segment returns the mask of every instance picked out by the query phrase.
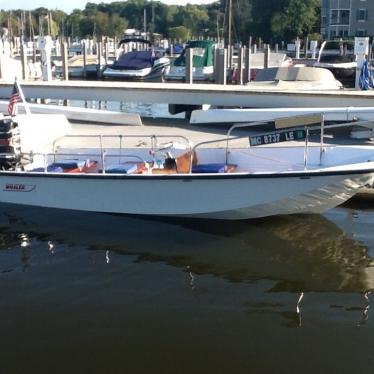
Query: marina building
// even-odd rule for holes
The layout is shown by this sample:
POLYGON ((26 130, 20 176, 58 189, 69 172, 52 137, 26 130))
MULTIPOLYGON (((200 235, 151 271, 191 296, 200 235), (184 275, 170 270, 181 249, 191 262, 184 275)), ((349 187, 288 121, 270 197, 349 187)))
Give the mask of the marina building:
POLYGON ((374 0, 322 0, 321 13, 321 34, 325 39, 344 38, 359 36, 362 37, 366 36, 373 37, 374 35, 374 0))

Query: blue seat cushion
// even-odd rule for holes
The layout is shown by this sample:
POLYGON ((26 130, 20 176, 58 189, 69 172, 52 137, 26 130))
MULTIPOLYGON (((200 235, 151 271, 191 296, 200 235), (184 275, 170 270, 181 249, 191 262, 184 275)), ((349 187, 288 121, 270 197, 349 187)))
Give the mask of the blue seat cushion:
POLYGON ((227 166, 225 163, 211 163, 207 164, 202 164, 194 165, 192 168, 192 172, 195 173, 222 173, 226 172, 227 166))

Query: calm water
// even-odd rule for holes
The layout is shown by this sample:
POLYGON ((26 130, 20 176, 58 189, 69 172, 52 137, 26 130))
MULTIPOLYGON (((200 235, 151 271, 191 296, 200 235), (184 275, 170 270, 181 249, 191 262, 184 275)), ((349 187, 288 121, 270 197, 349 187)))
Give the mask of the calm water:
POLYGON ((114 215, 60 211, 0 204, 0 373, 374 373, 374 316, 369 304, 374 295, 367 292, 374 288, 374 209, 340 208, 332 210, 323 216, 317 215, 275 218, 243 222, 187 221, 158 221, 114 215))

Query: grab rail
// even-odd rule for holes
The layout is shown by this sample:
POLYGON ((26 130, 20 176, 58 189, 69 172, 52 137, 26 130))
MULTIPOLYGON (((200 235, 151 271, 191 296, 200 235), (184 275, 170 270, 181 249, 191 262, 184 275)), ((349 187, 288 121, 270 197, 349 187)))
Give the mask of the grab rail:
MULTIPOLYGON (((138 160, 146 165, 148 164, 147 161, 138 155, 128 154, 112 154, 108 155, 104 153, 99 154, 93 153, 33 153, 33 156, 38 155, 43 156, 44 164, 44 168, 46 172, 47 170, 47 158, 49 157, 53 157, 53 162, 56 162, 56 156, 69 157, 83 157, 81 156, 88 157, 99 157, 101 158, 102 166, 102 173, 105 174, 105 159, 111 157, 130 158, 134 158, 138 160)), ((76 159, 71 159, 68 161, 73 161, 76 159)))
MULTIPOLYGON (((325 123, 323 114, 318 113, 305 116, 292 117, 287 125, 287 118, 282 118, 276 126, 275 130, 261 134, 257 134, 256 136, 261 136, 273 133, 279 133, 277 126, 282 129, 295 130, 299 129, 303 126, 305 133, 304 165, 306 169, 308 161, 309 129, 320 129, 320 164, 322 161, 322 155, 324 151, 324 143, 323 143, 325 123), (321 125, 312 127, 311 125, 317 123, 318 119, 321 125)), ((225 139, 218 139, 197 143, 192 149, 190 167, 190 173, 192 170, 192 162, 194 153, 197 147, 207 144, 218 143, 224 141, 226 142, 225 159, 226 164, 228 164, 229 146, 229 142, 236 139, 247 138, 249 134, 232 137, 231 134, 235 129, 265 124, 269 122, 261 121, 256 121, 258 122, 238 123, 231 126, 227 131, 225 139)))
MULTIPOLYGON (((145 138, 149 138, 151 143, 151 148, 157 151, 159 146, 163 145, 158 143, 157 139, 162 138, 175 139, 179 139, 184 141, 189 149, 191 149, 191 143, 187 137, 180 135, 168 135, 170 134, 159 135, 151 134, 153 135, 133 134, 125 135, 121 134, 115 135, 106 135, 98 134, 100 135, 84 134, 77 134, 75 135, 66 135, 65 137, 57 139, 53 142, 53 152, 55 152, 56 145, 60 142, 67 138, 98 138, 100 145, 100 149, 103 149, 103 139, 108 138, 118 138, 120 147, 119 149, 122 149, 123 141, 126 138, 138 138, 140 139, 145 138)), ((159 148, 162 150, 165 148, 159 148)), ((173 145, 171 143, 170 147, 173 145)))
MULTIPOLYGON (((111 157, 114 155, 107 155, 103 143, 104 139, 118 139, 119 143, 119 154, 114 157, 121 157, 126 156, 122 154, 124 139, 126 138, 137 139, 150 139, 150 154, 153 158, 153 160, 156 164, 156 157, 159 152, 163 152, 171 149, 174 145, 174 141, 178 140, 182 140, 185 145, 187 150, 191 152, 192 145, 188 138, 184 136, 180 135, 173 135, 167 134, 159 135, 151 134, 153 135, 133 134, 125 135, 121 134, 115 135, 106 135, 98 134, 100 135, 84 134, 78 134, 74 135, 67 135, 63 138, 60 138, 54 141, 52 146, 52 150, 57 156, 57 144, 62 142, 65 138, 92 139, 98 139, 99 143, 101 161, 104 169, 105 157, 111 157), (168 139, 170 140, 167 144, 159 143, 159 138, 168 139)), ((82 156, 84 154, 79 154, 82 156)))

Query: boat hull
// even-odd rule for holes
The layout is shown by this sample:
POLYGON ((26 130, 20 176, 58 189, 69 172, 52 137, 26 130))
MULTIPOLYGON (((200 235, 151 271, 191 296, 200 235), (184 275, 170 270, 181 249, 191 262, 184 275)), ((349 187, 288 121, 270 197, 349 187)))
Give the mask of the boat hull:
POLYGON ((169 67, 169 61, 163 62, 157 64, 151 68, 146 68, 137 70, 121 69, 114 69, 107 67, 103 72, 103 77, 106 79, 129 80, 151 80, 163 77, 164 73, 169 67))
POLYGON ((309 213, 321 213, 344 202, 354 195, 364 185, 374 183, 374 169, 360 171, 325 173, 293 173, 287 175, 273 174, 218 174, 153 175, 105 175, 24 173, 2 172, 0 176, 0 202, 44 207, 113 213, 160 216, 193 217, 221 219, 245 219, 284 214, 309 213))

